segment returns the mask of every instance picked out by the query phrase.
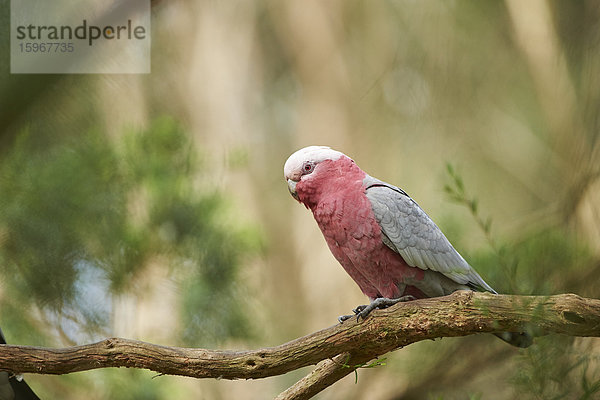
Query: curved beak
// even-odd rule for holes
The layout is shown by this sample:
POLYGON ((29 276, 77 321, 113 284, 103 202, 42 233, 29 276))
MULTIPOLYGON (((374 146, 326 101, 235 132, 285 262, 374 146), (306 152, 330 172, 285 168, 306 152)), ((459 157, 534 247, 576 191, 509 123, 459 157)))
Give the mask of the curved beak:
POLYGON ((299 199, 296 190, 296 186, 297 182, 290 179, 287 179, 288 189, 293 198, 299 201, 299 199))

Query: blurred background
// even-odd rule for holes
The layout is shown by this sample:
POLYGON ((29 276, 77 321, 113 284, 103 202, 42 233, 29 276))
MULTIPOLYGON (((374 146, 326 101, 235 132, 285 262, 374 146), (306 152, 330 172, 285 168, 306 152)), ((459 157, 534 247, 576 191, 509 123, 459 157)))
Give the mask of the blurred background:
MULTIPOLYGON (((543 295, 571 292, 600 299, 600 4, 596 1, 328 1, 152 1, 152 73, 144 75, 10 75, 9 70, 9 0, 1 0, 0 101, 0 324, 9 343, 61 347, 118 336, 167 345, 230 349, 246 349, 273 346, 336 323, 336 317, 367 301, 329 252, 310 212, 290 198, 282 174, 283 163, 293 151, 310 144, 328 145, 349 155, 369 174, 402 187, 427 211, 467 259, 498 292, 543 295)), ((418 343, 385 356, 385 365, 357 371, 318 395, 318 399, 591 399, 600 397, 599 339, 543 336, 530 349, 516 350, 488 334, 418 343)), ((27 381, 42 398, 81 399, 260 399, 274 397, 312 369, 308 367, 286 375, 253 381, 198 380, 125 369, 107 369, 61 376, 26 375, 27 381)))

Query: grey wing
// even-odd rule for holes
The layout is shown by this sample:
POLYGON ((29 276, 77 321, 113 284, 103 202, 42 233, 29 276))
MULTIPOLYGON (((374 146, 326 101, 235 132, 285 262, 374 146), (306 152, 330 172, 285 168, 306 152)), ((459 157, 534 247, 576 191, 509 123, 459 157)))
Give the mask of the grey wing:
POLYGON ((479 290, 485 290, 496 293, 463 258, 454 248, 435 223, 403 190, 371 177, 366 177, 365 182, 367 187, 366 195, 370 201, 377 221, 381 227, 383 242, 390 248, 401 255, 408 265, 426 270, 438 271, 457 283, 471 286, 479 290))

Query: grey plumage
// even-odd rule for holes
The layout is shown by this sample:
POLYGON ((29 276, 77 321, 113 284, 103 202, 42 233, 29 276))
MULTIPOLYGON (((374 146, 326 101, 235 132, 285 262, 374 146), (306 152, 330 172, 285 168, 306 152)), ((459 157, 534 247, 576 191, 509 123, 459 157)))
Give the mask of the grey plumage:
MULTIPOLYGON (((363 182, 366 188, 366 196, 370 201, 376 219, 382 230, 382 239, 384 244, 400 255, 408 265, 419 268, 425 271, 423 279, 419 281, 406 281, 404 285, 409 284, 416 287, 430 297, 447 295, 456 290, 465 289, 474 289, 480 291, 487 291, 497 294, 479 275, 454 248, 435 223, 408 194, 399 188, 367 175, 363 182)), ((525 332, 501 332, 494 335, 516 347, 528 347, 534 342, 531 335, 525 332)))
POLYGON ((367 188, 366 195, 370 201, 377 221, 381 227, 384 243, 393 250, 401 255, 408 265, 441 273, 448 278, 460 285, 464 285, 478 290, 496 293, 465 260, 454 248, 432 219, 422 210, 420 206, 401 189, 372 177, 366 176, 364 183, 367 188))

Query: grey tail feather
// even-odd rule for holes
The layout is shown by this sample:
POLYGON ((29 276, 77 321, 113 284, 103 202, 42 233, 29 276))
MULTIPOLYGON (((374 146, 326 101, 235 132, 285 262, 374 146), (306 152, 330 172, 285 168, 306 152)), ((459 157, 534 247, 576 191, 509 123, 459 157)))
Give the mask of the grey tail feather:
POLYGON ((468 286, 472 290, 480 292, 489 292, 493 294, 499 294, 494 289, 489 286, 482 278, 481 281, 483 283, 476 283, 472 281, 467 282, 466 286, 468 286))
POLYGON ((522 348, 526 348, 533 344, 533 337, 529 333, 525 332, 502 332, 493 334, 502 340, 516 347, 522 348))

